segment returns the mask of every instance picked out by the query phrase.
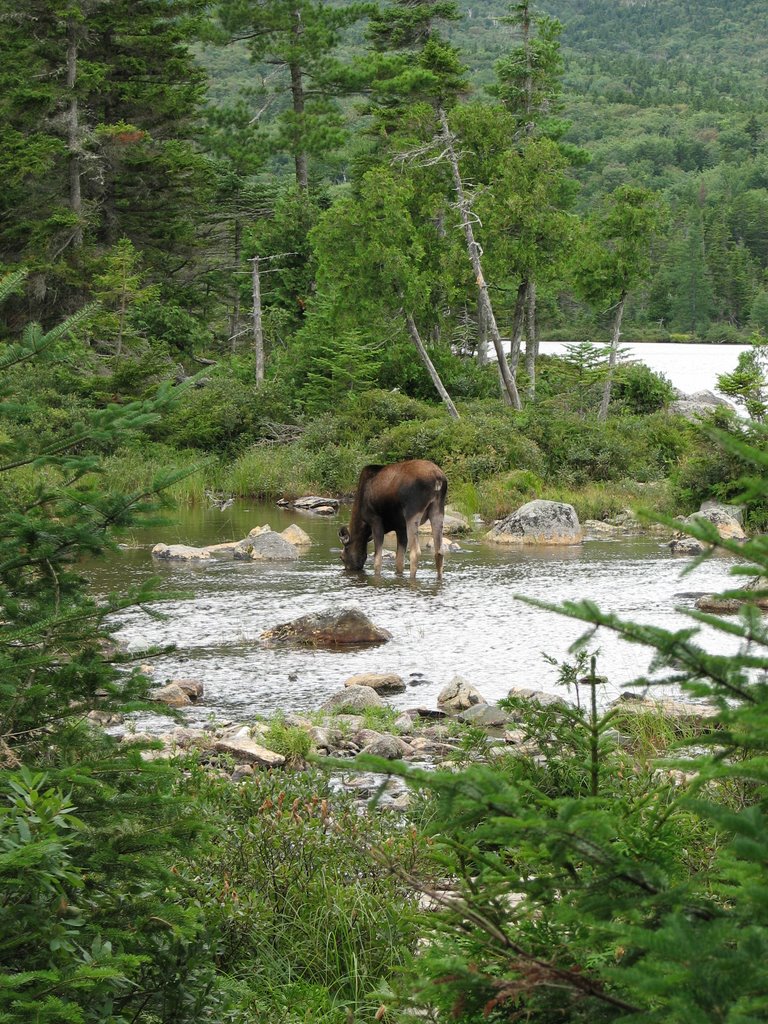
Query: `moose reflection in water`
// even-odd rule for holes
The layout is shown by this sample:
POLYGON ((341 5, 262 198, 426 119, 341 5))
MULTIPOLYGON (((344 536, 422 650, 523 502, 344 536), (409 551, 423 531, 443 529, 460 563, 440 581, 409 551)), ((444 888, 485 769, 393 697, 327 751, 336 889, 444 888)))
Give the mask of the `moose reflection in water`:
POLYGON ((394 531, 397 539, 396 572, 403 573, 406 547, 410 550, 410 576, 415 578, 420 550, 418 535, 419 526, 429 520, 432 532, 437 576, 442 578, 443 566, 442 537, 448 478, 438 466, 427 460, 410 460, 386 465, 367 465, 360 473, 352 508, 349 526, 339 529, 339 537, 342 543, 341 559, 347 569, 358 571, 362 569, 367 556, 368 543, 372 537, 374 544, 374 571, 378 574, 381 570, 383 541, 386 533, 394 531))

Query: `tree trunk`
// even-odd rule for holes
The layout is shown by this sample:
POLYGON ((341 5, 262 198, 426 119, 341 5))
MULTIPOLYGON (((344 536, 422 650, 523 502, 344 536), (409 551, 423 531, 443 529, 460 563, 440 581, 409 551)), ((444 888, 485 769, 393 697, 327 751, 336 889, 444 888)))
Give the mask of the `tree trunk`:
POLYGON ((536 283, 530 280, 528 290, 527 330, 526 341, 525 358, 526 370, 528 378, 527 397, 532 403, 535 399, 536 381, 536 363, 539 352, 539 343, 536 320, 536 283))
POLYGON ((458 412, 424 346, 412 314, 408 312, 406 318, 409 333, 423 364, 427 370, 438 393, 446 406, 451 417, 456 420, 460 419, 458 412))
POLYGON ((465 194, 452 134, 449 127, 446 113, 441 107, 438 112, 443 134, 443 140, 449 160, 458 201, 458 205, 469 257, 475 276, 478 292, 478 299, 496 354, 503 383, 512 405, 517 410, 522 408, 514 377, 506 360, 502 342, 483 273, 479 246, 475 239, 470 214, 470 205, 465 194))
POLYGON ((608 366, 601 404, 598 415, 599 421, 606 421, 610 402, 613 376, 618 357, 618 349, 621 325, 627 292, 623 289, 616 310, 608 366))
POLYGON ((488 331, 481 303, 478 300, 477 313, 478 336, 477 345, 477 361, 479 366, 486 366, 488 363, 488 331))
POLYGON ((258 256, 251 260, 252 264, 253 333, 255 366, 255 376, 256 384, 260 385, 264 379, 264 350, 262 324, 262 316, 260 282, 260 260, 258 256))
POLYGON ((525 317, 526 302, 528 294, 528 282, 525 278, 518 287, 513 320, 513 325, 509 360, 512 373, 516 375, 519 360, 525 317))
POLYGON ((83 241, 82 214, 80 131, 78 102, 76 93, 78 53, 78 29, 74 18, 70 17, 67 21, 66 85, 69 97, 69 105, 67 115, 67 137, 69 188, 69 206, 77 221, 71 242, 76 247, 81 246, 83 241))
MULTIPOLYGON (((304 148, 304 124, 305 98, 301 65, 294 61, 289 64, 291 84, 292 104, 298 128, 299 136, 295 141, 296 149, 294 156, 295 164, 295 173, 298 189, 303 192, 308 191, 309 184, 308 177, 308 163, 307 154, 304 148)), ((294 10, 292 31, 295 43, 298 49, 300 38, 303 34, 303 27, 299 10, 294 10)))
MULTIPOLYGON (((231 354, 235 354, 240 328, 240 288, 236 278, 235 280, 232 311, 230 317, 230 326, 229 337, 231 354)), ((240 267, 242 226, 238 210, 234 224, 234 265, 236 269, 240 267)))

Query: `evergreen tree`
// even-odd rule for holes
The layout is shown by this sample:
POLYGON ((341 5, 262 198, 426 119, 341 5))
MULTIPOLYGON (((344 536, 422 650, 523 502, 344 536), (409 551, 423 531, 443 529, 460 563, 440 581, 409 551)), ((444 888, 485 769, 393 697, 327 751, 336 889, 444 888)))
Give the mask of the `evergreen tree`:
POLYGON ((154 270, 174 274, 194 238, 194 212, 203 190, 203 164, 188 140, 205 82, 187 44, 194 34, 194 18, 203 8, 201 0, 174 0, 170 3, 87 0, 70 4, 44 0, 24 0, 19 4, 1 4, 0 64, 4 74, 3 107, 7 145, 2 151, 0 171, 14 186, 3 194, 0 234, 0 260, 11 264, 23 262, 32 269, 30 293, 35 311, 44 312, 48 306, 77 306, 88 275, 88 260, 97 247, 114 245, 123 234, 145 252, 154 270))
POLYGON ((254 64, 271 69, 265 89, 279 98, 279 111, 273 123, 275 132, 270 144, 276 153, 288 153, 293 160, 297 187, 306 192, 310 181, 310 160, 339 147, 346 134, 344 115, 337 101, 342 97, 356 91, 360 83, 355 69, 343 63, 338 55, 343 32, 362 17, 366 7, 358 3, 335 7, 318 0, 301 0, 289 3, 284 0, 268 0, 264 4, 251 0, 221 0, 217 9, 219 23, 226 39, 245 41, 254 64))

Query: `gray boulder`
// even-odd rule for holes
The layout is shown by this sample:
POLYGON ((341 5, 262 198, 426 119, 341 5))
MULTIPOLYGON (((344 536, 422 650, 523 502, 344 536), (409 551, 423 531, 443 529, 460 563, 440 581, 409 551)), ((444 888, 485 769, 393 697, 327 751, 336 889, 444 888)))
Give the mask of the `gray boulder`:
POLYGON ((485 540, 496 544, 517 545, 539 544, 546 545, 571 545, 581 543, 583 538, 581 527, 575 509, 569 504, 537 499, 527 503, 498 523, 485 536, 485 540))
POLYGON ((282 643, 329 648, 349 648, 383 643, 391 639, 392 634, 374 625, 361 610, 353 607, 339 612, 328 611, 302 616, 290 622, 279 625, 263 633, 261 639, 274 644, 282 643))
POLYGON ((297 547, 278 534, 270 530, 254 536, 250 536, 235 548, 233 554, 237 557, 260 561, 293 561, 298 559, 299 555, 297 547))

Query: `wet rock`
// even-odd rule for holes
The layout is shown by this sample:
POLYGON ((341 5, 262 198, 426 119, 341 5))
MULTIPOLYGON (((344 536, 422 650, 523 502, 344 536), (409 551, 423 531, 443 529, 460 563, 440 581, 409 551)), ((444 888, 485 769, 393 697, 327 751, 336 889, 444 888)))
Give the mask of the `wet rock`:
POLYGON ((450 712, 458 712, 478 704, 488 704, 485 699, 476 688, 460 676, 456 676, 453 680, 444 687, 438 695, 437 702, 442 710, 450 712))
POLYGON ((256 536, 250 537, 236 549, 252 560, 261 561, 290 561, 297 560, 299 556, 297 547, 280 535, 269 530, 256 536))
POLYGON ((578 518, 573 506, 565 503, 537 499, 527 503, 498 523, 485 535, 484 540, 497 544, 522 545, 534 544, 551 545, 569 545, 581 543, 583 538, 578 518))
POLYGON ((292 524, 279 533, 286 541, 292 544, 296 547, 302 549, 311 547, 313 543, 311 537, 296 524, 292 524))
POLYGON ((687 517, 685 522, 692 524, 702 521, 708 522, 715 526, 721 538, 726 539, 745 540, 746 536, 739 522, 728 512, 721 507, 712 507, 700 510, 687 517))
POLYGON ((290 622, 279 625, 261 635, 262 640, 275 644, 285 643, 317 647, 340 648, 379 644, 391 639, 391 633, 376 626, 358 608, 349 608, 339 612, 327 611, 303 616, 290 622))
POLYGON ((315 496, 306 496, 293 499, 281 499, 276 503, 282 507, 289 507, 316 514, 325 515, 329 515, 335 513, 338 509, 339 505, 339 501, 334 498, 315 496))
POLYGON ((406 713, 414 720, 418 719, 435 720, 441 720, 448 717, 448 711, 441 709, 437 709, 422 707, 408 709, 406 713))
POLYGON ((193 702, 188 693, 176 683, 170 683, 164 686, 152 689, 147 693, 150 700, 162 703, 170 707, 177 708, 190 706, 193 702))
POLYGON ((457 717, 463 723, 486 728, 502 728, 512 720, 510 715, 498 707, 485 704, 477 704, 459 713, 457 717))
POLYGON ((212 748, 217 752, 231 756, 238 763, 250 764, 268 768, 279 767, 285 764, 285 757, 257 743, 252 739, 243 736, 242 738, 222 739, 216 741, 212 748))
POLYGON ((174 685, 179 687, 190 699, 191 703, 196 703, 200 701, 204 694, 204 685, 202 681, 192 678, 175 678, 168 680, 168 685, 174 685))
POLYGON ((336 712, 360 711, 372 707, 386 707, 385 703, 375 691, 369 687, 349 686, 328 698, 321 706, 321 710, 325 711, 336 712))
POLYGON ((88 720, 101 727, 106 728, 122 724, 125 720, 123 715, 119 713, 95 709, 89 712, 87 716, 88 720))
POLYGON ((345 687, 354 685, 370 687, 380 694, 397 694, 405 691, 406 687, 405 683, 401 677, 394 673, 362 673, 351 676, 343 682, 345 687))
POLYGON ((737 614, 743 606, 743 602, 737 599, 724 597, 712 594, 703 596, 697 599, 694 604, 696 609, 715 614, 737 614))
POLYGON ((684 534, 676 534, 669 543, 668 546, 673 554, 691 555, 698 555, 703 553, 706 549, 704 544, 696 539, 684 534))
POLYGON ((744 506, 727 504, 712 500, 707 500, 701 503, 700 512, 704 513, 713 510, 723 512, 735 520, 739 525, 743 527, 743 520, 744 506))
POLYGON ((164 560, 191 561, 204 560, 211 559, 210 551, 206 548, 198 548, 181 544, 167 545, 163 543, 158 543, 152 549, 152 557, 164 560))

